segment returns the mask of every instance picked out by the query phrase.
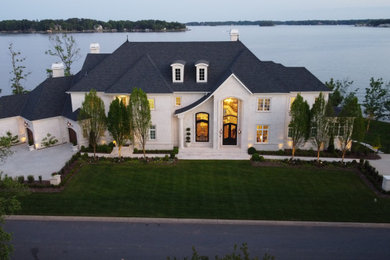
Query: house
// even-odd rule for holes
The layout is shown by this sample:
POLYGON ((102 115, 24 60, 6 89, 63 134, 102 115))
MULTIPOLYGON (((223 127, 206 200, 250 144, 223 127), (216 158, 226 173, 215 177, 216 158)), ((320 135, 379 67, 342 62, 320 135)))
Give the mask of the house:
MULTIPOLYGON (((277 150, 291 147, 291 141, 288 137, 289 111, 290 105, 299 92, 311 106, 321 91, 327 96, 329 92, 323 83, 303 67, 288 67, 269 61, 261 61, 238 39, 238 31, 231 30, 231 41, 213 42, 125 42, 111 54, 101 54, 99 44, 91 44, 91 52, 87 56, 80 72, 70 77, 64 77, 64 69, 62 64, 53 64, 53 77, 47 79, 29 93, 24 95, 5 96, 0 98, 0 136, 9 131, 19 135, 21 141, 30 143, 37 149, 41 148, 41 142, 48 132, 57 138, 60 143, 70 142, 85 146, 87 142, 76 119, 86 93, 93 89, 97 91, 99 97, 104 101, 106 114, 112 101, 117 97, 128 104, 129 95, 134 87, 141 88, 147 93, 151 110, 152 122, 146 149, 172 149, 175 145, 182 149, 207 148, 211 151, 230 150, 245 152, 251 146, 263 150, 277 150)), ((100 142, 106 143, 113 140, 107 132, 100 142)))

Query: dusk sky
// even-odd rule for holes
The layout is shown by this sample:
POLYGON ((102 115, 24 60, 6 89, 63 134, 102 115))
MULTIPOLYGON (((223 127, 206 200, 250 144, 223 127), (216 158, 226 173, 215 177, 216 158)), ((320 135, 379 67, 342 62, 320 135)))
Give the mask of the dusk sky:
POLYGON ((136 1, 126 0, 95 0, 91 1, 73 0, 56 1, 52 0, 13 0, 11 1, 2 1, 0 13, 0 20, 15 19, 63 19, 76 17, 97 19, 105 21, 110 20, 126 20, 159 19, 170 21, 188 22, 193 21, 252 20, 295 20, 318 19, 344 19, 379 18, 390 18, 390 0, 323 0, 319 1, 307 0, 275 0, 271 1, 257 0, 164 0, 140 0, 136 1))

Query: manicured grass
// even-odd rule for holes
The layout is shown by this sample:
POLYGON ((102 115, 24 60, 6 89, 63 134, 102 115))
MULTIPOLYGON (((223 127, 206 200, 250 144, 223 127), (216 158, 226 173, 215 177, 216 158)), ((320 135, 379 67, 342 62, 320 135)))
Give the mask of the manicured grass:
POLYGON ((390 123, 377 121, 371 121, 370 126, 368 133, 366 133, 365 138, 365 142, 366 142, 373 145, 377 134, 378 136, 379 134, 382 147, 381 146, 380 150, 386 153, 390 153, 390 123))
POLYGON ((203 218, 242 219, 293 220, 333 221, 390 222, 390 199, 378 199, 374 201, 375 196, 352 171, 335 169, 327 170, 312 168, 252 167, 249 161, 180 161, 175 165, 164 165, 146 164, 136 161, 119 164, 105 162, 84 166, 68 184, 62 193, 36 193, 22 199, 22 214, 58 215, 133 216, 158 217, 203 218))

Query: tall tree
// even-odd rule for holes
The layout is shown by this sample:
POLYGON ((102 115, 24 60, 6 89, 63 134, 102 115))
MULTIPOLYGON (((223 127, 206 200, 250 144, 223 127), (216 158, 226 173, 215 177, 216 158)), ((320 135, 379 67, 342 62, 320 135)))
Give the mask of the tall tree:
POLYGON ((118 154, 121 158, 121 149, 130 136, 130 123, 131 117, 130 119, 129 111, 125 104, 117 98, 110 104, 107 120, 107 127, 109 131, 113 137, 118 147, 118 154))
POLYGON ((303 144, 307 140, 309 132, 310 120, 310 109, 308 104, 299 93, 291 106, 290 115, 291 113, 291 120, 289 124, 289 128, 290 136, 292 139, 292 158, 294 158, 296 148, 303 144))
POLYGON ((311 110, 310 122, 311 134, 311 140, 317 149, 317 161, 319 161, 320 152, 324 147, 326 142, 329 138, 330 121, 326 114, 327 105, 323 94, 321 93, 316 99, 311 110))
POLYGON ((57 57, 64 63, 65 67, 65 76, 71 76, 71 65, 80 58, 80 48, 78 48, 77 44, 73 36, 69 36, 66 34, 62 34, 60 38, 59 34, 54 37, 50 35, 49 40, 53 48, 48 50, 44 53, 46 54, 57 57))
POLYGON ((341 80, 337 80, 335 81, 332 77, 329 82, 325 82, 325 84, 332 92, 333 93, 329 94, 328 102, 334 107, 340 106, 347 92, 349 87, 353 84, 353 81, 349 81, 348 79, 341 80))
POLYGON ((21 56, 21 52, 19 51, 15 51, 13 47, 13 43, 10 43, 8 48, 11 56, 12 71, 9 73, 12 75, 11 80, 11 85, 12 93, 15 94, 21 94, 29 92, 23 88, 21 80, 26 80, 27 76, 32 73, 30 72, 25 72, 26 67, 23 64, 24 60, 25 62, 25 57, 19 57, 21 56))
POLYGON ((341 153, 342 151, 342 161, 344 161, 346 151, 351 148, 352 144, 353 138, 360 139, 362 140, 364 137, 361 132, 362 130, 362 120, 356 122, 358 118, 362 118, 361 109, 357 98, 354 93, 350 93, 344 100, 342 109, 338 116, 335 120, 336 124, 338 127, 338 134, 336 135, 339 142, 341 153), (353 129, 356 125, 357 129, 353 129))
POLYGON ((97 95, 96 90, 91 89, 89 93, 86 93, 81 109, 79 113, 78 120, 79 120, 83 130, 83 135, 85 138, 89 138, 90 145, 93 147, 94 155, 96 159, 96 146, 98 141, 101 136, 103 136, 106 128, 106 120, 104 104, 102 100, 97 95))
POLYGON ((370 81, 370 87, 365 89, 365 97, 363 103, 364 108, 365 108, 364 112, 368 118, 367 127, 366 131, 368 132, 370 125, 370 120, 377 120, 382 118, 386 116, 386 106, 389 101, 389 96, 390 94, 389 89, 389 85, 384 86, 381 78, 377 79, 371 78, 370 81))
POLYGON ((142 146, 144 158, 146 157, 145 150, 146 141, 147 141, 151 124, 151 114, 149 104, 146 93, 141 89, 133 88, 130 98, 129 108, 131 119, 131 132, 133 133, 132 137, 133 143, 137 142, 142 146))
MULTIPOLYGON (((8 215, 12 214, 20 208, 20 202, 16 199, 21 196, 26 195, 28 192, 25 186, 12 179, 13 178, 7 176, 3 177, 0 170, 0 259, 9 259, 10 255, 13 250, 12 244, 10 243, 11 239, 11 234, 6 233, 3 229, 1 225, 4 224, 4 215, 8 215)), ((12 136, 7 135, 7 136, 0 137, 0 161, 3 161, 10 153, 9 149, 12 143, 12 136)))

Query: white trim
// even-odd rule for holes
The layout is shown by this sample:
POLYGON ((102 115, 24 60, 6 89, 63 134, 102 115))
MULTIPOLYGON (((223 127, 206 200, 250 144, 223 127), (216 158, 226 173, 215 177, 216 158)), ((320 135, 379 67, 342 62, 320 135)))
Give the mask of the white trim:
POLYGON ((272 98, 270 97, 264 96, 260 96, 256 98, 256 112, 261 113, 269 113, 273 110, 271 108, 272 106, 272 98), (259 110, 258 107, 259 109, 258 105, 259 99, 263 99, 263 100, 267 99, 271 100, 269 102, 269 110, 264 110, 265 104, 264 100, 263 103, 263 110, 259 110))

